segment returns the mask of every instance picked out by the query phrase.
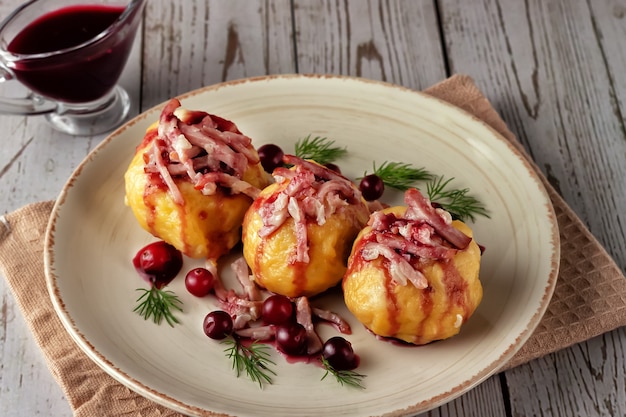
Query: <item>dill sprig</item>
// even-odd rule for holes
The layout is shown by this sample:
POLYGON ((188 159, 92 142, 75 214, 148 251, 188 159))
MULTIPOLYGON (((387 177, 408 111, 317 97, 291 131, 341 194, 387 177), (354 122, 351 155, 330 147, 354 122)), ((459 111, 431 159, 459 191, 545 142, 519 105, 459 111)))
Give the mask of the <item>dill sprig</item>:
POLYGON ((298 158, 313 160, 321 165, 327 164, 335 161, 347 153, 347 149, 335 146, 334 145, 335 141, 327 139, 326 137, 318 137, 311 138, 311 134, 306 137, 298 140, 295 145, 295 154, 298 158))
POLYGON ((381 179, 385 185, 399 190, 404 191, 414 186, 415 182, 429 180, 434 176, 424 168, 415 168, 409 164, 405 163, 384 161, 378 168, 374 162, 373 169, 373 173, 381 179))
POLYGON ((182 301, 171 291, 166 291, 158 288, 153 284, 150 289, 140 288, 136 290, 144 293, 136 300, 139 303, 133 311, 136 312, 146 320, 152 318, 154 323, 159 324, 165 319, 170 326, 174 328, 174 324, 178 324, 179 320, 174 316, 172 310, 177 310, 182 312, 182 301))
POLYGON ((435 177, 435 178, 427 184, 427 193, 430 200, 437 204, 450 213, 453 217, 463 221, 470 219, 473 223, 475 220, 475 216, 480 215, 489 218, 488 212, 483 204, 475 197, 469 194, 469 188, 459 189, 445 189, 455 177, 445 180, 443 176, 435 177))
POLYGON ((244 371, 252 381, 258 383, 261 389, 264 383, 272 384, 271 375, 277 375, 269 366, 275 364, 270 358, 268 351, 268 347, 255 341, 248 346, 244 345, 238 337, 234 336, 221 342, 228 346, 224 351, 232 363, 232 367, 236 372, 238 378, 244 371))
POLYGON ((322 377, 321 380, 323 380, 330 374, 334 376, 337 381, 343 386, 350 386, 356 388, 365 389, 362 380, 367 375, 360 374, 352 370, 338 370, 333 367, 323 355, 320 358, 322 365, 326 372, 322 377))

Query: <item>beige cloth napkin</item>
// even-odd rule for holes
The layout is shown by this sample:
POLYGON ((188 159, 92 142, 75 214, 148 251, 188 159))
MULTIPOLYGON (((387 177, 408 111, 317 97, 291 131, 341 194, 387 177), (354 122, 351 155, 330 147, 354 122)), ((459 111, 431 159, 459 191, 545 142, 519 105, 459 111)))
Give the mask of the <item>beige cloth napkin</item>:
MULTIPOLYGON (((75 344, 63 327, 53 309, 45 282, 42 251, 45 229, 53 202, 43 202, 29 205, 5 216, 0 223, 0 267, 31 330, 46 359, 50 370, 61 386, 76 416, 178 416, 178 414, 135 393, 113 379, 88 358, 75 344)), ((561 235, 561 266, 555 292, 547 311, 533 335, 505 368, 509 368, 612 330, 626 324, 626 280, 617 265, 545 179, 537 169, 538 174, 547 188, 555 208, 561 235)), ((488 101, 468 76, 456 75, 428 89, 427 93, 458 106, 486 122, 508 139, 523 153, 522 148, 488 101)))

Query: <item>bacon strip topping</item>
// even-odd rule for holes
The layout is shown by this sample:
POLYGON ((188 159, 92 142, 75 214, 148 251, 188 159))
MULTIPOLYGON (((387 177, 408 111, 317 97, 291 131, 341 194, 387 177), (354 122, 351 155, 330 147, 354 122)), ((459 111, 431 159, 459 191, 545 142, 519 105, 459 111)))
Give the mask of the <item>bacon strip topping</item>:
POLYGON ((362 259, 370 261, 382 256, 388 263, 388 269, 393 280, 400 285, 406 285, 410 283, 420 290, 428 287, 428 281, 418 267, 425 262, 442 260, 446 261, 452 259, 457 252, 466 248, 472 239, 451 225, 451 217, 448 212, 432 206, 429 200, 416 189, 410 189, 405 192, 405 201, 407 208, 404 217, 399 218, 392 214, 386 214, 382 212, 376 212, 371 215, 368 224, 371 228, 370 233, 363 237, 365 243, 360 252, 362 259))
POLYGON ((182 110, 180 100, 172 99, 167 103, 160 116, 158 128, 158 136, 153 142, 146 154, 146 172, 158 173, 169 190, 174 201, 180 205, 184 205, 183 197, 174 180, 175 177, 187 177, 195 187, 205 195, 213 195, 220 186, 235 194, 241 193, 255 199, 261 191, 242 179, 248 166, 259 163, 258 156, 251 144, 251 139, 241 133, 233 123, 214 115, 198 111, 182 110))
POLYGON ((309 263, 308 247, 307 222, 311 221, 319 225, 325 224, 327 218, 342 207, 352 204, 362 204, 361 193, 352 183, 349 179, 333 171, 315 163, 290 155, 285 155, 283 161, 287 164, 294 165, 296 169, 276 168, 272 174, 279 185, 288 181, 284 188, 276 195, 264 201, 261 205, 259 211, 263 224, 258 233, 260 237, 266 237, 274 233, 291 216, 295 224, 296 244, 295 256, 290 259, 290 263, 300 262, 309 263))
POLYGON ((455 247, 459 249, 465 249, 472 239, 451 225, 451 217, 449 213, 439 208, 435 209, 429 200, 425 197, 416 189, 408 189, 405 194, 405 202, 408 207, 406 215, 408 219, 419 221, 423 221, 429 224, 435 229, 437 233, 449 242, 455 247))

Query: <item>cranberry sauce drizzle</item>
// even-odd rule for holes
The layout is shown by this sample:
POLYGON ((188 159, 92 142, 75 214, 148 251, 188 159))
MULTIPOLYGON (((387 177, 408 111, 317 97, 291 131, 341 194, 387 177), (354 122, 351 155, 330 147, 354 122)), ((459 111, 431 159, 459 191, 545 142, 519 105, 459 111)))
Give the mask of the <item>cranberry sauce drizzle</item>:
MULTIPOLYGON (((250 265, 255 274, 256 274, 262 278, 262 264, 265 242, 266 244, 266 239, 260 239, 259 246, 255 252, 255 256, 253 261, 254 265, 250 265)), ((262 205, 268 199, 263 197, 259 197, 253 202, 250 209, 253 212, 259 213, 262 205)), ((275 200, 276 196, 274 193, 273 197, 275 200)))
MULTIPOLYGON (((389 323, 389 330, 390 334, 395 334, 399 331, 400 327, 400 323, 398 321, 399 313, 399 309, 396 296, 394 292, 394 288, 398 285, 393 279, 390 272, 389 273, 389 268, 385 267, 384 269, 385 283, 385 295, 387 299, 386 306, 387 304, 387 312, 389 323)), ((383 265, 387 264, 387 262, 383 261, 383 265)))
POLYGON ((449 307, 448 311, 451 311, 454 306, 462 307, 465 313, 464 315, 464 319, 470 316, 471 312, 468 306, 467 293, 468 283, 464 280, 454 262, 451 260, 441 264, 443 275, 443 281, 445 285, 446 292, 449 302, 449 307))

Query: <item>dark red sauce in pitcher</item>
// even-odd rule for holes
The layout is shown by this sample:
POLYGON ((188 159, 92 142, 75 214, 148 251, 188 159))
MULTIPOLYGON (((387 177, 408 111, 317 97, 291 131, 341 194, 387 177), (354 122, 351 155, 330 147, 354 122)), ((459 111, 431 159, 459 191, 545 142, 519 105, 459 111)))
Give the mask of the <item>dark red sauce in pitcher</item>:
POLYGON ((47 97, 69 103, 82 103, 97 100, 107 94, 115 85, 124 67, 132 46, 133 37, 108 30, 124 12, 125 7, 93 4, 85 4, 64 7, 41 16, 23 28, 8 45, 7 50, 19 57, 11 68, 16 78, 32 90, 47 97), (37 55, 39 59, 29 59, 28 55, 37 55), (43 54, 50 54, 48 58, 43 58, 43 54), (62 55, 57 51, 65 51, 62 55))

